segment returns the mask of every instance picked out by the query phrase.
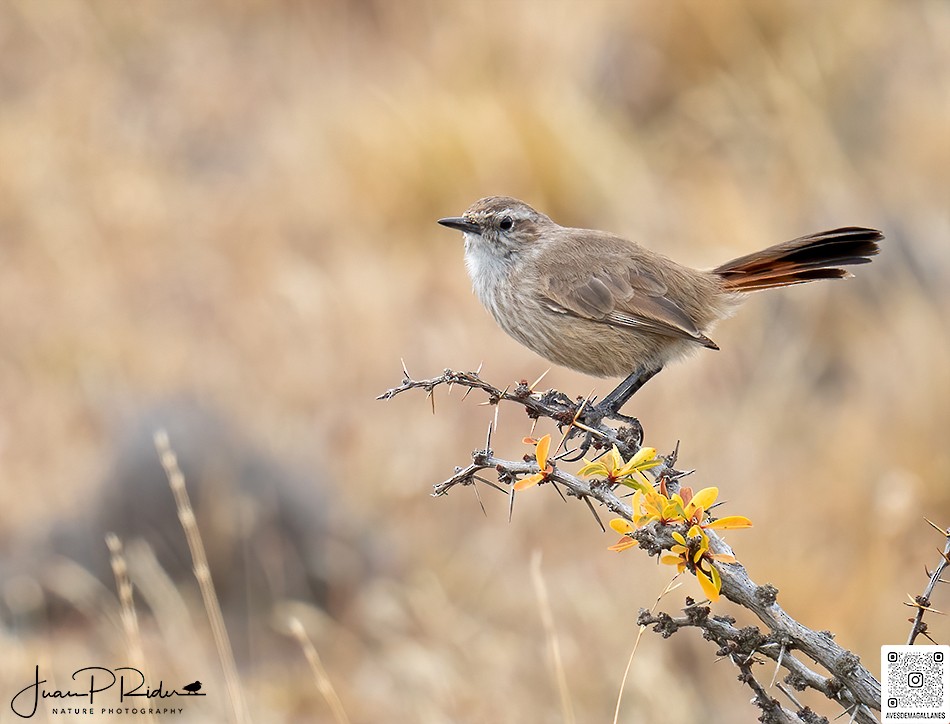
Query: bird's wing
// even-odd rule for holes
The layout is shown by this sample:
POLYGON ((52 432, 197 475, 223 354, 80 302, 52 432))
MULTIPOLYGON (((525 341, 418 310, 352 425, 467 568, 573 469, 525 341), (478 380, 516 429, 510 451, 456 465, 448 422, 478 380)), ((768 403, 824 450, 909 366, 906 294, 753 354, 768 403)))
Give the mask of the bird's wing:
POLYGON ((669 296, 667 286, 626 255, 607 255, 593 274, 582 274, 575 265, 560 265, 542 277, 542 301, 553 311, 607 324, 612 326, 637 329, 667 336, 691 339, 708 347, 716 348, 715 344, 701 333, 687 313, 669 296))

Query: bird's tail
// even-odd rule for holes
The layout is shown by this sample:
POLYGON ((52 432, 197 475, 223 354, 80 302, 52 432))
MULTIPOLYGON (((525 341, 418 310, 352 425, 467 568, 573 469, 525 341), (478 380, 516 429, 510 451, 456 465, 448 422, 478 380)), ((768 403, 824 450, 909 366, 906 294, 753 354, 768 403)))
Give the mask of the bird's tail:
POLYGON ((880 252, 878 242, 883 239, 883 234, 876 230, 857 227, 845 227, 810 235, 770 247, 761 251, 734 259, 716 268, 713 272, 722 278, 726 289, 739 292, 748 292, 803 283, 821 279, 850 277, 850 273, 839 267, 870 262, 870 257, 880 252))

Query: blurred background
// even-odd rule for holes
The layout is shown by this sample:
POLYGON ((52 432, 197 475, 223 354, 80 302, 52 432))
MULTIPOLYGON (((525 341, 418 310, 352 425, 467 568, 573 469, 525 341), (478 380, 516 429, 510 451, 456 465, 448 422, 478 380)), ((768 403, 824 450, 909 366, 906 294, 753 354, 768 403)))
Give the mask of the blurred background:
MULTIPOLYGON (((259 480, 294 509, 315 511, 313 528, 266 520, 272 534, 292 539, 271 549, 263 567, 283 568, 288 548, 308 567, 315 556, 326 573, 319 594, 304 586, 282 588, 294 603, 351 720, 404 722, 564 721, 529 567, 539 551, 576 721, 610 721, 641 608, 652 606, 671 570, 634 552, 609 554, 615 535, 602 534, 583 505, 566 504, 544 487, 521 496, 508 524, 506 499, 486 488, 487 518, 469 489, 431 499, 430 490, 481 445, 494 409, 437 391, 434 417, 423 393, 383 403, 373 398, 401 381, 400 357, 415 377, 472 368, 498 386, 538 377, 549 365, 505 336, 471 294, 459 235, 434 224, 480 197, 505 193, 524 199, 566 226, 596 227, 633 238, 688 264, 708 266, 789 238, 844 224, 882 228, 888 239, 875 263, 857 269, 856 279, 756 295, 712 336, 722 348, 668 369, 634 398, 647 443, 667 452, 678 442, 694 486, 718 485, 729 512, 752 517, 756 527, 727 536, 755 580, 780 590, 779 602, 802 623, 834 633, 877 674, 880 645, 906 639, 906 594, 920 593, 943 540, 922 519, 950 526, 950 6, 943 2, 9 2, 0 5, 0 528, 6 569, 18 570, 5 619, 0 686, 5 697, 27 684, 38 661, 55 682, 88 665, 118 666, 129 660, 122 630, 101 608, 58 615, 24 574, 47 578, 65 599, 80 598, 51 562, 52 531, 69 529, 80 570, 94 571, 104 528, 121 526, 132 515, 109 506, 124 497, 131 509, 154 509, 142 496, 156 464, 148 442, 155 425, 167 425, 198 470, 215 469, 260 511, 259 480)), ((751 722, 759 715, 713 646, 686 631, 667 641, 647 633, 635 658, 620 721, 751 722)), ((238 649, 241 683, 256 721, 333 721, 297 644, 281 634, 279 620, 223 595, 238 649)), ((183 595, 161 626, 142 608, 144 658, 167 686, 201 679, 210 695, 185 715, 194 721, 223 720, 229 707, 200 600, 183 595), (189 615, 188 646, 171 629, 189 615)), ((531 425, 516 407, 502 407, 496 452, 520 457, 531 425)), ((231 531, 231 547, 211 575, 226 579, 244 560, 265 555, 255 541, 231 531)), ((554 367, 543 383, 578 396, 613 386, 554 367)), ((204 509, 228 522, 241 516, 227 490, 204 509)), ((692 578, 660 606, 675 613, 685 596, 701 594, 692 578)), ((172 511, 160 526, 165 536, 180 536, 172 511)), ((934 639, 946 643, 948 627, 931 620, 934 639)))

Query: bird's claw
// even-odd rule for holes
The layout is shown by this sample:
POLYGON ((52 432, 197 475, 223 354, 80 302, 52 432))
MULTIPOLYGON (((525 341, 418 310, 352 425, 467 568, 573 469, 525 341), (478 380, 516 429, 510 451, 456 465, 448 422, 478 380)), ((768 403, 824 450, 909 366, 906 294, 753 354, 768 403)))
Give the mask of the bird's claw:
POLYGON ((573 425, 565 438, 565 443, 583 433, 583 439, 575 450, 565 454, 560 459, 565 462, 575 462, 583 458, 594 444, 594 440, 602 431, 602 424, 605 419, 610 419, 638 429, 640 424, 637 418, 622 414, 607 403, 603 402, 586 408, 577 416, 575 421, 583 426, 573 425))
MULTIPOLYGON (((570 463, 579 461, 585 456, 591 445, 593 437, 591 433, 587 432, 583 440, 576 450, 564 454, 560 459, 564 462, 570 463)), ((568 440, 574 433, 578 431, 578 428, 574 428, 568 436, 568 440)))

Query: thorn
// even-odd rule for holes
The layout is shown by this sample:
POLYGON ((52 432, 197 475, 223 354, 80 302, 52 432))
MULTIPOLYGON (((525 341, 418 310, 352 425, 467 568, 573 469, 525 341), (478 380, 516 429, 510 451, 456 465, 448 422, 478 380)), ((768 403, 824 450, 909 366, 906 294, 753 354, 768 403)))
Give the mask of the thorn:
POLYGON ((505 399, 510 389, 510 385, 502 391, 497 400, 489 400, 481 404, 482 406, 489 405, 495 405, 499 404, 501 400, 505 399))
POLYGON ((941 528, 929 519, 925 517, 924 520, 932 527, 942 535, 946 537, 950 537, 950 529, 945 529, 941 528))
POLYGON ((587 505, 590 511, 594 517, 602 531, 602 532, 606 532, 606 529, 603 523, 596 510, 593 506, 588 496, 584 495, 583 499, 587 505))
POLYGON ((563 501, 567 503, 566 498, 563 493, 560 489, 560 487, 554 479, 550 479, 548 480, 557 492, 563 501))
POLYGON ((776 662, 776 666, 769 688, 771 688, 775 685, 782 663, 786 650, 785 644, 782 645, 780 652, 776 662))
POLYGON ((574 460, 568 458, 569 455, 577 451, 578 448, 571 448, 569 449, 565 448, 564 451, 552 457, 552 459, 559 461, 573 462, 574 460))
POLYGON ((487 518, 487 512, 485 507, 480 496, 477 485, 472 485, 476 498, 480 506, 483 515, 487 518))
POLYGON ((480 362, 477 368, 474 373, 474 376, 477 377, 479 376, 483 366, 483 362, 484 361, 480 362))
POLYGON ((935 609, 928 605, 921 604, 908 594, 908 598, 911 598, 910 602, 904 602, 903 605, 923 611, 940 615, 946 615, 945 612, 935 609))
POLYGON ((551 368, 550 367, 538 377, 536 381, 529 386, 529 390, 533 392, 536 386, 543 380, 546 375, 550 372, 551 368))
POLYGON ((568 438, 571 431, 574 426, 583 427, 576 422, 584 409, 590 401, 590 396, 588 396, 579 407, 573 418, 571 425, 570 424, 562 437, 555 451, 555 458, 559 452, 560 452, 568 438))
POLYGON ((515 496, 515 491, 514 486, 512 483, 509 489, 509 499, 508 520, 509 525, 512 520, 513 509, 515 496))
POLYGON ((583 429, 600 434, 599 431, 595 431, 577 422, 580 418, 584 408, 593 404, 595 398, 594 394, 595 390, 592 389, 590 393, 587 396, 575 415, 573 421, 574 425, 583 429))
POLYGON ((575 421, 572 426, 593 434, 603 436, 603 433, 582 423, 575 421))
POLYGON ((506 495, 509 493, 507 491, 498 485, 487 479, 480 476, 475 475, 473 478, 493 488, 506 495))
POLYGON ((434 398, 434 388, 429 390, 428 396, 430 400, 431 404, 432 414, 434 415, 436 414, 434 398))
POLYGON ((575 462, 580 459, 583 455, 576 457, 568 457, 576 452, 581 448, 577 448, 565 449, 564 452, 557 455, 552 458, 558 461, 571 462, 575 462))
MULTIPOLYGON (((866 706, 860 703, 855 703, 849 720, 849 724, 854 724, 855 721, 859 712, 863 708, 866 713, 873 717, 874 715, 870 713, 866 706)), ((839 717, 844 715, 847 711, 846 709, 839 717)))
POLYGON ((463 396, 462 401, 464 401, 474 389, 473 387, 469 387, 463 396))
POLYGON ((680 440, 677 440, 674 449, 668 457, 667 464, 670 468, 677 463, 676 462, 678 459, 680 444, 680 440))
POLYGON ((596 462, 598 460, 609 452, 611 452, 607 449, 605 448, 593 455, 592 461, 596 462))
POLYGON ((789 699, 798 709, 800 712, 803 708, 802 705, 792 693, 782 684, 778 683, 776 687, 786 695, 789 699))
POLYGON ((406 364, 403 358, 400 358, 400 360, 406 381, 412 380, 411 379, 409 372, 408 372, 406 364))
POLYGON ((532 422, 531 429, 529 433, 529 437, 533 437, 539 418, 534 418, 532 422))

